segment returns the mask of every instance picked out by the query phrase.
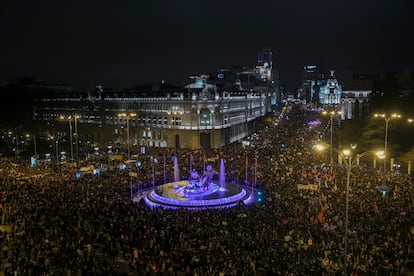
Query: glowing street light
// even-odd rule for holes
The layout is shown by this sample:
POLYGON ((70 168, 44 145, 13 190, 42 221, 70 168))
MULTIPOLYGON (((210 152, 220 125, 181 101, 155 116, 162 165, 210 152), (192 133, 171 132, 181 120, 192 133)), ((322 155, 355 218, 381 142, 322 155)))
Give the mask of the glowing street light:
MULTIPOLYGON (((36 138, 33 134, 32 139, 33 137, 34 147, 34 156, 37 160, 37 145, 36 138)), ((30 139, 30 134, 26 134, 26 138, 30 139)))
POLYGON ((322 114, 325 115, 329 115, 330 117, 330 148, 331 146, 330 155, 330 162, 332 165, 333 161, 333 155, 332 151, 333 143, 333 117, 336 115, 340 115, 341 113, 340 111, 336 111, 332 110, 333 111, 323 111, 322 114))
POLYGON ((121 113, 117 115, 119 116, 117 117, 122 118, 126 118, 127 126, 127 155, 129 161, 130 159, 130 134, 129 119, 136 116, 136 113, 128 113, 130 114, 125 113, 121 113))
POLYGON ((388 155, 387 149, 388 143, 388 127, 390 119, 394 119, 401 118, 401 115, 396 113, 394 113, 389 116, 383 113, 379 114, 377 113, 373 115, 376 118, 383 118, 385 121, 385 129, 384 148, 384 156, 385 154, 384 163, 384 173, 386 170, 386 166, 388 155))
MULTIPOLYGON (((345 149, 341 151, 335 148, 330 147, 340 155, 342 160, 344 161, 347 174, 346 187, 346 198, 345 219, 345 223, 344 244, 345 242, 344 251, 344 275, 347 275, 347 266, 348 244, 349 220, 349 196, 350 178, 352 169, 355 165, 359 163, 359 158, 360 158, 368 154, 372 153, 376 156, 380 157, 384 155, 382 151, 375 152, 367 151, 357 155, 358 158, 352 159, 352 149, 356 149, 356 145, 351 145, 351 149, 345 149)), ((318 144, 314 146, 314 150, 321 151, 325 150, 328 147, 322 144, 318 144)))
MULTIPOLYGON (((56 166, 59 166, 59 151, 58 146, 59 140, 58 142, 58 137, 56 137, 55 145, 56 151, 56 166)), ((48 140, 52 140, 50 141, 54 140, 54 136, 50 136, 49 138, 48 136, 48 140)))
POLYGON ((64 115, 60 116, 60 119, 63 120, 68 120, 69 124, 70 136, 70 143, 71 157, 71 161, 73 161, 73 155, 74 157, 73 150, 73 138, 72 121, 72 116, 62 116, 64 115))
POLYGON ((385 157, 384 151, 378 151, 376 155, 374 155, 373 164, 373 168, 376 169, 376 162, 377 158, 382 159, 386 158, 385 157))

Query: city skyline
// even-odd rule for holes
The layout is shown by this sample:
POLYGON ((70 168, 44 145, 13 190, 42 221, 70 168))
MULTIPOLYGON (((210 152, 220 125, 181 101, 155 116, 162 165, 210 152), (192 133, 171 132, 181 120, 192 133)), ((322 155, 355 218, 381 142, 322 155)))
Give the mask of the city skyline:
POLYGON ((275 62, 274 67, 279 70, 281 80, 287 87, 288 91, 292 91, 300 84, 303 65, 324 63, 325 70, 333 68, 339 73, 351 66, 386 66, 391 69, 402 69, 412 67, 414 60, 411 50, 414 45, 411 39, 414 5, 409 0, 393 1, 320 1, 313 3, 306 1, 294 1, 278 3, 271 1, 262 1, 258 7, 246 1, 206 2, 180 1, 165 3, 153 1, 147 3, 99 1, 99 5, 75 1, 62 4, 47 0, 40 3, 25 1, 24 5, 11 1, 1 4, 0 33, 3 41, 0 45, 1 58, 0 79, 26 76, 50 82, 65 82, 81 89, 88 89, 92 82, 101 84, 105 87, 129 87, 133 85, 164 80, 170 83, 181 85, 190 82, 188 75, 213 71, 235 65, 253 66, 256 62, 257 52, 266 46, 272 47, 275 62))

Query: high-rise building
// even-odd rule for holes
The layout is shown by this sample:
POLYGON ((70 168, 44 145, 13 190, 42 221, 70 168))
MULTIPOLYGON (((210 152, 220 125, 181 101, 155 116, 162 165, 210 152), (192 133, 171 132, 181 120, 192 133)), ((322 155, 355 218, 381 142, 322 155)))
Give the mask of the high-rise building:
POLYGON ((273 68, 273 58, 272 49, 269 47, 265 47, 258 53, 256 69, 256 78, 263 82, 268 82, 273 80, 272 72, 273 68))
POLYGON ((321 87, 325 85, 326 81, 323 73, 321 67, 314 65, 306 65, 303 69, 302 80, 301 84, 297 92, 297 97, 302 100, 306 100, 307 102, 320 103, 319 95, 321 87))

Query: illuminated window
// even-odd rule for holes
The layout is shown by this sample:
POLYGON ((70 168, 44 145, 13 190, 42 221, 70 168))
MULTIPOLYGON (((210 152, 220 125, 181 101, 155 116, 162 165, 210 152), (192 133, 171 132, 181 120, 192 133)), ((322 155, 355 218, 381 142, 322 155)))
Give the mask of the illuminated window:
POLYGON ((200 125, 203 126, 207 126, 211 125, 211 113, 209 109, 205 108, 205 109, 200 110, 200 125))
POLYGON ((181 117, 173 117, 172 120, 172 124, 175 125, 180 125, 182 124, 182 120, 181 117))
POLYGON ((183 114, 183 108, 180 106, 172 106, 171 108, 171 112, 174 114, 183 114))

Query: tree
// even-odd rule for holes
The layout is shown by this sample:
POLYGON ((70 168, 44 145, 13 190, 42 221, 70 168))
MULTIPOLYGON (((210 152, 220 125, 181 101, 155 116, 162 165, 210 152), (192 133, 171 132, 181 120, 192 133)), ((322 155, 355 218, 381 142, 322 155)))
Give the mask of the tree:
POLYGON ((414 147, 411 147, 408 151, 401 155, 401 157, 399 159, 400 162, 403 170, 407 168, 408 168, 408 164, 410 161, 413 166, 414 164, 414 147))
POLYGON ((376 81, 373 84, 373 91, 375 92, 371 102, 372 109, 373 109, 379 112, 386 112, 391 110, 395 108, 395 104, 401 92, 401 86, 398 80, 396 73, 387 71, 384 76, 384 80, 376 81))

